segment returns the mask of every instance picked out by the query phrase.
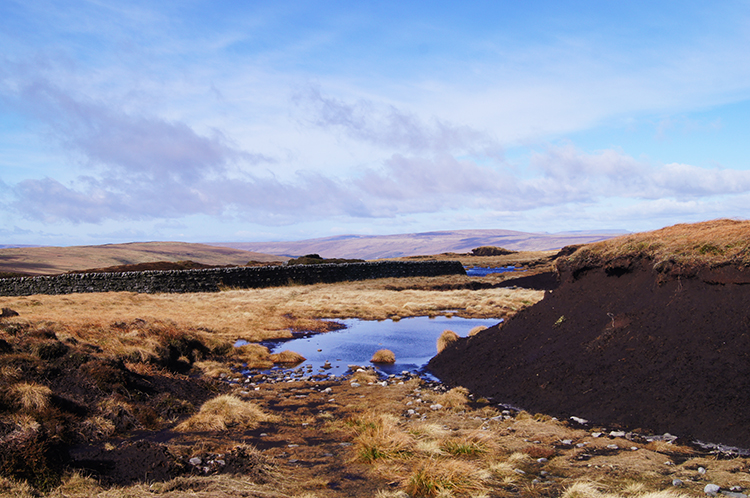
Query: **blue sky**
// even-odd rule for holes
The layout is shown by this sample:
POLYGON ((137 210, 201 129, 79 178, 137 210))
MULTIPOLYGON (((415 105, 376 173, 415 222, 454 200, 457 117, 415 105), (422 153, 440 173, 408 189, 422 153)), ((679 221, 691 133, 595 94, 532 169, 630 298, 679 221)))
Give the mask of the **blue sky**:
POLYGON ((645 230, 721 217, 748 218, 750 186, 750 2, 588 2, 532 1, 452 2, 222 1, 144 2, 2 0, 0 10, 0 244, 70 245, 175 239, 192 242, 292 240, 342 234, 382 234, 468 228, 497 228, 544 232, 599 229, 645 230))

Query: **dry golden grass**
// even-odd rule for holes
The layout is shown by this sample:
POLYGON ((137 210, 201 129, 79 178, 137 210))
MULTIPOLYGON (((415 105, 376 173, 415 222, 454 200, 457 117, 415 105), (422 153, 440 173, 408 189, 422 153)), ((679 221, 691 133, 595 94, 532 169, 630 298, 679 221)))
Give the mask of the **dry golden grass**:
POLYGON ((52 392, 49 387, 32 382, 21 382, 12 386, 10 390, 15 397, 18 404, 23 408, 27 410, 40 412, 48 409, 52 392))
POLYGON ((351 422, 356 434, 354 441, 357 452, 357 458, 364 462, 372 462, 376 460, 408 457, 411 453, 414 442, 414 438, 400 427, 397 418, 389 414, 378 414, 371 412, 364 414, 351 422))
POLYGON ((458 340, 459 338, 458 334, 450 330, 444 330, 437 340, 437 352, 439 353, 443 351, 447 346, 454 342, 458 340))
POLYGON ((600 484, 582 481, 574 484, 566 489, 561 498, 623 498, 627 497, 638 498, 688 498, 689 495, 670 490, 664 490, 652 492, 623 493, 611 492, 606 491, 606 487, 600 484))
POLYGON ((681 267, 690 268, 727 264, 750 265, 750 221, 721 219, 693 224, 680 224, 653 231, 623 236, 584 246, 568 257, 563 263, 575 268, 600 266, 619 258, 643 257, 652 260, 654 267, 658 269, 666 265, 676 265, 681 267))
POLYGON ((300 354, 289 350, 285 350, 279 353, 270 354, 269 358, 274 364, 278 364, 293 365, 300 363, 307 359, 300 354))
POLYGON ((483 326, 476 326, 471 329, 468 334, 469 337, 473 336, 484 330, 485 330, 489 327, 483 326))
POLYGON ((270 358, 271 354, 267 347, 252 343, 250 344, 245 344, 235 348, 230 354, 230 358, 234 359, 246 364, 248 368, 258 368, 263 369, 272 367, 274 362, 270 358))
POLYGON ((264 422, 273 422, 279 420, 274 416, 266 413, 256 405, 250 402, 244 401, 232 395, 221 395, 208 401, 201 406, 199 412, 177 426, 173 429, 178 432, 207 431, 223 431, 229 428, 244 429, 254 429, 264 422))
MULTIPOLYGON (((469 277, 454 276, 443 278, 390 279, 261 289, 232 290, 216 293, 172 294, 140 294, 128 292, 8 297, 0 297, 0 307, 9 307, 19 312, 21 316, 6 321, 54 322, 79 330, 88 327, 99 333, 102 328, 118 322, 131 324, 139 319, 149 323, 157 322, 170 323, 179 329, 192 330, 197 334, 220 345, 240 339, 255 342, 268 339, 291 338, 291 330, 326 331, 330 324, 318 320, 325 318, 359 318, 369 320, 395 319, 414 316, 454 315, 469 318, 508 318, 519 310, 540 300, 544 292, 523 289, 498 289, 437 291, 413 289, 391 290, 394 286, 429 286, 437 282, 467 282, 469 277)), ((138 334, 132 326, 126 331, 116 332, 117 338, 112 340, 122 342, 122 354, 148 356, 151 349, 144 334, 138 334), (132 333, 132 337, 127 337, 125 332, 132 333)))
POLYGON ((374 363, 387 364, 392 364, 396 362, 395 354, 391 351, 387 349, 382 349, 375 352, 371 358, 370 362, 374 363))
POLYGON ((446 408, 464 409, 469 401, 468 398, 469 391, 463 387, 459 386, 454 388, 453 388, 447 392, 437 396, 434 400, 434 402, 439 404, 446 408))
POLYGON ((370 370, 361 369, 357 369, 353 374, 350 379, 351 381, 359 383, 363 385, 371 384, 378 381, 378 377, 376 373, 370 370))
POLYGON ((221 378, 223 373, 224 377, 233 375, 233 371, 224 363, 215 361, 202 361, 200 362, 195 362, 193 366, 201 371, 204 376, 212 378, 221 378))
POLYGON ((483 495, 487 489, 485 483, 490 479, 490 473, 471 462, 455 459, 424 459, 417 465, 406 479, 404 486, 405 491, 412 496, 426 497, 449 496, 467 496, 474 497, 483 495))

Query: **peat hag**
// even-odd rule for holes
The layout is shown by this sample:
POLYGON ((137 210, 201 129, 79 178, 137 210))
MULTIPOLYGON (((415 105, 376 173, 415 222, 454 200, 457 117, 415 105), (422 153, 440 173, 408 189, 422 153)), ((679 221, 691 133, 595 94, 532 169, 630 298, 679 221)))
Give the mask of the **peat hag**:
POLYGON ((467 387, 476 394, 532 411, 563 417, 578 416, 598 424, 663 433, 668 432, 706 442, 750 448, 750 269, 744 264, 709 265, 685 270, 686 266, 655 265, 649 255, 611 260, 606 264, 567 266, 563 257, 558 262, 561 285, 537 304, 521 312, 505 324, 456 342, 430 361, 428 368, 446 383, 467 387))

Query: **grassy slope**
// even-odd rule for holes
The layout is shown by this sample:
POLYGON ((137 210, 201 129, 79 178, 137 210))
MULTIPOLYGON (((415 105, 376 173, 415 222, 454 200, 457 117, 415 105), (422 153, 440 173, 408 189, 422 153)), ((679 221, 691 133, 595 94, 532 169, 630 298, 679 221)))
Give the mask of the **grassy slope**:
POLYGON ((572 270, 588 267, 596 267, 608 265, 620 260, 639 258, 651 260, 655 269, 664 270, 676 267, 684 269, 696 269, 726 265, 734 265, 742 267, 750 266, 750 221, 720 219, 694 224, 680 224, 653 231, 622 236, 582 247, 560 262, 572 270))
POLYGON ((0 272, 15 272, 33 275, 58 274, 70 271, 158 261, 168 261, 173 262, 189 260, 205 264, 220 265, 245 265, 251 260, 265 262, 282 261, 286 258, 236 249, 199 244, 176 242, 146 242, 142 243, 116 244, 95 246, 43 247, 0 249, 0 272))

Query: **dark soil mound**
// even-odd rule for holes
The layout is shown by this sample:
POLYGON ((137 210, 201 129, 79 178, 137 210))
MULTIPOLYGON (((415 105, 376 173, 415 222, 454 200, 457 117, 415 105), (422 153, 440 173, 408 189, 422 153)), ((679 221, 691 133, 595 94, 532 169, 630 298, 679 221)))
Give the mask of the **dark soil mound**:
POLYGON ((465 387, 497 402, 558 416, 579 416, 597 424, 672 433, 709 442, 750 448, 750 284, 750 271, 727 266, 679 276, 655 272, 650 260, 621 261, 615 266, 585 269, 563 272, 561 288, 548 292, 541 302, 523 311, 504 325, 456 342, 430 361, 429 368, 444 381, 465 387))

